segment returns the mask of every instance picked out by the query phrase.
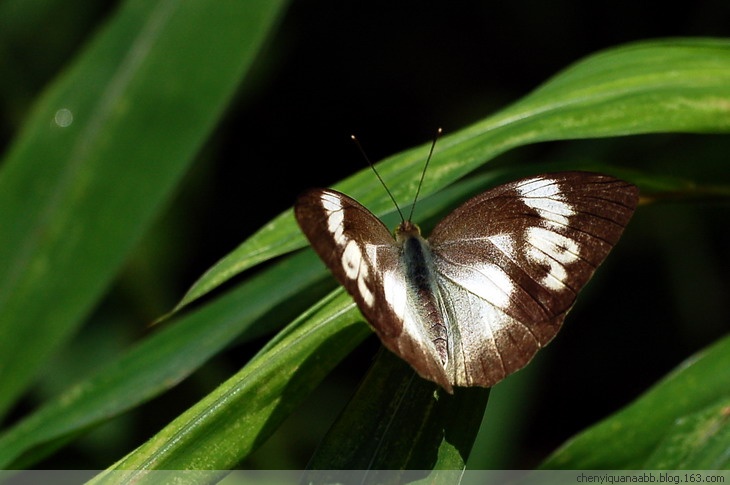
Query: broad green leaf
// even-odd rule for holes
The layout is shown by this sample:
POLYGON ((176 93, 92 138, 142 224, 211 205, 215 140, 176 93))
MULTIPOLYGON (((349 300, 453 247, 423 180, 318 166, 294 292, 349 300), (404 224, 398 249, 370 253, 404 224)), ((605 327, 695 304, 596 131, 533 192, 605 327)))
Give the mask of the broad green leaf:
POLYGON ((243 3, 232 0, 128 0, 64 73, 43 94, 4 159, 0 176, 0 415, 5 411, 25 388, 46 359, 77 328, 110 283, 127 254, 164 203, 215 124, 281 11, 282 1, 253 0, 243 3))
POLYGON ((652 454, 644 463, 644 469, 669 469, 702 470, 730 469, 730 396, 697 412, 686 415, 676 421, 667 429, 664 437, 652 454))
MULTIPOLYGON (((633 44, 616 48, 591 56, 560 73, 520 101, 471 126, 444 136, 440 139, 421 193, 427 195, 444 187, 500 154, 514 147, 542 141, 664 132, 723 133, 730 132, 730 41, 722 39, 671 39, 633 44)), ((291 211, 285 211, 209 269, 191 288, 178 305, 178 309, 203 295, 236 274, 259 262, 305 245, 305 241, 294 222, 291 211)), ((426 144, 392 156, 378 164, 378 169, 398 201, 409 203, 414 194, 428 149, 426 144)), ((334 186, 359 201, 377 215, 391 211, 392 204, 369 169, 365 169, 334 186)))
MULTIPOLYGON (((270 433, 318 384, 337 363, 370 333, 349 297, 338 289, 316 307, 286 328, 254 357, 250 363, 198 403, 177 418, 143 445, 113 466, 110 470, 139 470, 138 475, 130 478, 144 480, 144 470, 204 469, 209 470, 224 470, 234 468, 239 461, 258 446, 270 433)), ((103 473, 92 483, 105 483, 105 477, 103 473)))
POLYGON ((150 399, 180 382, 212 356, 237 339, 253 338, 274 330, 277 324, 276 311, 285 306, 296 308, 290 299, 321 280, 324 276, 313 252, 305 252, 286 259, 263 271, 247 284, 238 287, 168 326, 164 326, 121 358, 109 364, 94 375, 68 390, 0 435, 0 468, 22 468, 36 461, 74 436, 137 405, 150 399))
POLYGON ((2 0, 0 4, 0 73, 0 102, 3 118, 15 124, 21 119, 37 93, 52 75, 60 69, 91 29, 91 22, 109 7, 104 3, 93 0, 2 0), (47 35, 38 35, 39 31, 47 35))
POLYGON ((730 448, 730 435, 727 431, 730 414, 728 403, 730 397, 730 336, 727 336, 688 360, 630 405, 574 437, 559 449, 540 466, 544 469, 583 469, 712 468, 716 465, 720 468, 729 466, 727 452, 730 448))
POLYGON ((309 464, 310 471, 305 478, 315 483, 335 483, 335 476, 329 476, 330 470, 372 470, 372 476, 368 476, 368 482, 379 483, 377 470, 423 470, 464 469, 488 400, 489 389, 477 388, 456 388, 451 396, 436 385, 417 376, 410 366, 390 352, 382 350, 374 365, 343 413, 333 425, 309 464))

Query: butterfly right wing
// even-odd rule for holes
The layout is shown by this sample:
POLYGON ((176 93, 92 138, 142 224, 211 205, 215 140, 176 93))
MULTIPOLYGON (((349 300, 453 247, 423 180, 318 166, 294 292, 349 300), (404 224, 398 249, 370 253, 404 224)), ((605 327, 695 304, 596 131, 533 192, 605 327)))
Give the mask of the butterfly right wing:
POLYGON ((458 386, 490 386, 527 364, 536 352, 554 337, 578 293, 620 237, 638 202, 638 188, 628 183, 605 175, 582 172, 564 172, 541 175, 503 185, 472 198, 440 222, 429 237, 433 252, 447 313, 450 318, 450 380, 458 386))
POLYGON ((419 374, 451 390, 450 384, 433 345, 428 341, 429 337, 419 312, 413 308, 414 302, 409 297, 400 247, 389 230, 369 211, 355 200, 337 191, 326 189, 312 189, 300 196, 295 205, 295 218, 315 251, 338 280, 353 297, 359 308, 386 347, 412 365, 419 374))

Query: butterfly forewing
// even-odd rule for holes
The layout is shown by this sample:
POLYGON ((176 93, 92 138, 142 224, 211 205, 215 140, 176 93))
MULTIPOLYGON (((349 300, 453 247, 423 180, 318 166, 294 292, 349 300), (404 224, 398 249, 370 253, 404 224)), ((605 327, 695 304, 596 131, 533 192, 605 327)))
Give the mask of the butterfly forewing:
POLYGON ((427 242, 416 233, 402 229, 416 227, 408 222, 398 227, 398 242, 377 218, 350 197, 331 190, 311 190, 300 197, 295 207, 296 218, 313 247, 343 286, 347 289, 386 347, 408 361, 422 377, 432 380, 451 392, 452 386, 490 386, 527 364, 537 350, 552 340, 580 290, 617 241, 637 204, 638 190, 631 184, 603 175, 580 172, 569 172, 537 176, 497 187, 467 201, 436 226, 427 242))
POLYGON ((382 283, 382 270, 393 264, 399 255, 390 231, 364 207, 354 200, 336 191, 312 189, 299 197, 295 209, 295 215, 303 231, 320 257, 333 272, 338 280, 356 297, 358 304, 362 307, 375 307, 376 300, 375 295, 382 283))

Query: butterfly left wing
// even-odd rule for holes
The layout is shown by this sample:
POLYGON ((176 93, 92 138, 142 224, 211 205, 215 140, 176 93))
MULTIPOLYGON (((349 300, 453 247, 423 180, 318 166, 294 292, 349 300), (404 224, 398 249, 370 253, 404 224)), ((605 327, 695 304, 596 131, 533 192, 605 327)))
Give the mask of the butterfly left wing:
POLYGON ((300 196, 295 205, 295 218, 314 249, 337 279, 353 297, 359 308, 378 335, 385 346, 408 362, 422 375, 452 390, 434 346, 422 344, 430 338, 427 327, 421 326, 418 316, 405 296, 407 285, 400 247, 389 230, 370 212, 355 200, 337 191, 325 189, 312 189, 300 196))
POLYGON ((449 367, 446 371, 452 384, 459 386, 490 386, 527 364, 538 350, 552 339, 559 329, 578 292, 585 284, 619 238, 639 199, 636 186, 608 176, 583 172, 566 172, 538 176, 506 184, 472 198, 439 223, 429 238, 434 258, 441 296, 449 322, 449 367))

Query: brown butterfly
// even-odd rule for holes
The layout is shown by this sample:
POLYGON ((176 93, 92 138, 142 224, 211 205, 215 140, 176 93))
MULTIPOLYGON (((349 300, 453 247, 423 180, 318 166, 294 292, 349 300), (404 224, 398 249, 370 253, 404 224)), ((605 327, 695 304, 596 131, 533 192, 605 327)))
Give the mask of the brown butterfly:
POLYGON ((564 172, 534 176, 502 185, 475 196, 444 218, 425 240, 417 225, 406 219, 395 229, 395 237, 379 219, 351 197, 330 189, 313 189, 301 195, 295 206, 296 219, 315 251, 353 298, 385 346, 410 364, 422 377, 435 382, 451 393, 454 386, 491 386, 528 364, 537 351, 555 336, 578 293, 617 242, 637 205, 639 191, 634 185, 606 175, 584 172, 564 172))

